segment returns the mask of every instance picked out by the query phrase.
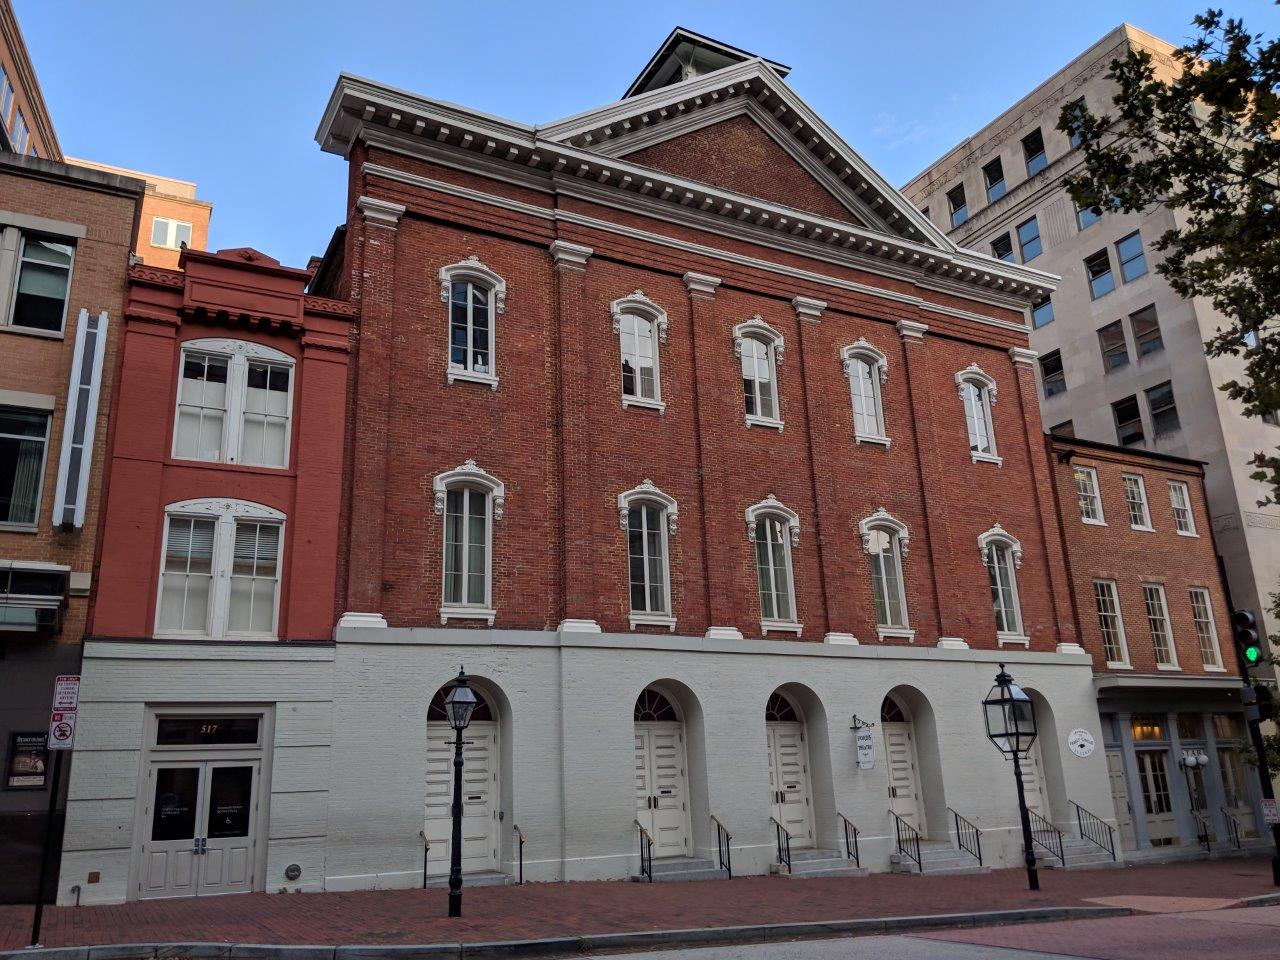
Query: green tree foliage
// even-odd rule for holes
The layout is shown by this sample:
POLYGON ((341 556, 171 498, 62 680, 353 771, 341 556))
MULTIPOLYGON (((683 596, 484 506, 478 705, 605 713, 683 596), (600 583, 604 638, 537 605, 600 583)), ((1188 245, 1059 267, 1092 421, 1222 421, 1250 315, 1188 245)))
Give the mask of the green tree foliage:
MULTIPOLYGON (((1085 161, 1084 170, 1067 183, 1077 205, 1130 213, 1161 204, 1175 211, 1175 225, 1153 241, 1164 260, 1155 268, 1180 296, 1209 300, 1227 321, 1205 345, 1208 355, 1241 357, 1245 375, 1219 385, 1251 417, 1273 417, 1280 408, 1280 131, 1280 40, 1249 33, 1242 21, 1223 17, 1222 10, 1210 10, 1194 20, 1198 37, 1174 53, 1181 75, 1174 83, 1160 80, 1149 52, 1135 49, 1110 64, 1108 76, 1118 86, 1109 112, 1096 116, 1080 102, 1063 107, 1058 128, 1079 138, 1085 161)), ((1280 447, 1254 452, 1252 477, 1271 488, 1266 502, 1280 502, 1280 447)))

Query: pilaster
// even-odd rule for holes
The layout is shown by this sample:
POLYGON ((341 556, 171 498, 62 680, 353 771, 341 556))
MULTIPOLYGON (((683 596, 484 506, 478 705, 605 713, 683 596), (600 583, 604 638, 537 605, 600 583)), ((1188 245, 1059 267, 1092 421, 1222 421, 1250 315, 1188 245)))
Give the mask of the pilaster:
POLYGON ((798 321, 799 388, 805 417, 806 440, 809 463, 810 491, 813 533, 822 606, 820 623, 810 613, 796 616, 825 638, 833 628, 846 627, 854 620, 852 610, 845 608, 850 599, 850 590, 830 590, 826 565, 824 518, 838 516, 837 504, 827 496, 826 477, 819 478, 820 463, 824 461, 815 442, 815 432, 823 430, 811 393, 812 385, 821 383, 832 374, 830 370, 813 369, 814 364, 822 364, 824 357, 817 338, 819 326, 828 304, 824 301, 797 295, 790 300, 798 321))

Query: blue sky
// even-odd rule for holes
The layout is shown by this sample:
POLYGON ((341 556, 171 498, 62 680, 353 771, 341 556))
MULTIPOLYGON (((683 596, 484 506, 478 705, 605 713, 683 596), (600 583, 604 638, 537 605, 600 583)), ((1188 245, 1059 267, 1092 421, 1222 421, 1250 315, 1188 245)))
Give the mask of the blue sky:
MULTIPOLYGON (((616 100, 673 27, 678 24, 791 66, 790 85, 894 184, 901 184, 1124 20, 1176 43, 1190 36, 1190 20, 1210 0, 1047 0, 980 5, 962 0, 723 2, 562 3, 416 0, 311 0, 130 0, 12 0, 65 153, 196 181, 200 196, 214 203, 210 248, 251 245, 293 266, 322 251, 345 209, 345 162, 320 152, 313 135, 338 71, 342 70, 530 124, 546 122, 616 100)), ((1258 31, 1280 31, 1280 13, 1271 0, 1215 0, 1258 31)))

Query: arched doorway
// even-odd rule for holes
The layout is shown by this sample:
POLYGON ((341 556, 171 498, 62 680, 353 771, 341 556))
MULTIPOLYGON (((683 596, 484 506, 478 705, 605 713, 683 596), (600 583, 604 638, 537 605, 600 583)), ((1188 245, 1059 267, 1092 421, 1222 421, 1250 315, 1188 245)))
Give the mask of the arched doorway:
POLYGON ((790 834, 792 848, 806 848, 814 846, 813 794, 803 714, 792 699, 780 691, 775 691, 767 701, 765 713, 772 815, 790 834))
POLYGON ((690 853, 689 783, 684 719, 677 706, 675 699, 659 688, 651 686, 645 688, 637 698, 633 711, 635 747, 636 818, 653 839, 654 858, 684 856, 690 853))
POLYGON ((883 699, 881 709, 881 723, 884 742, 891 811, 918 830, 922 836, 927 836, 927 825, 915 731, 911 715, 903 701, 891 693, 883 699))
MULTIPOLYGON (((473 682, 472 687, 478 701, 470 723, 464 732, 462 800, 462 869, 468 873, 498 871, 500 839, 498 816, 502 793, 500 779, 500 723, 492 696, 473 682)), ((442 875, 448 873, 451 857, 452 821, 451 812, 455 734, 448 721, 444 706, 445 696, 455 684, 449 683, 439 689, 429 704, 427 716, 427 751, 424 831, 431 846, 428 867, 429 875, 442 875)))

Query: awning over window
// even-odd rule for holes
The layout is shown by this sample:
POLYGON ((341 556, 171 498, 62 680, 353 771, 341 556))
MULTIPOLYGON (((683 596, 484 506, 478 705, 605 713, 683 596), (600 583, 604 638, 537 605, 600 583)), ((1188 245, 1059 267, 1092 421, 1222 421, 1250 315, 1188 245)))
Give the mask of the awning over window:
POLYGON ((66 608, 70 568, 65 565, 32 561, 16 561, 0 560, 0 635, 11 633, 37 634, 47 636, 58 634, 61 628, 63 614, 66 608))

